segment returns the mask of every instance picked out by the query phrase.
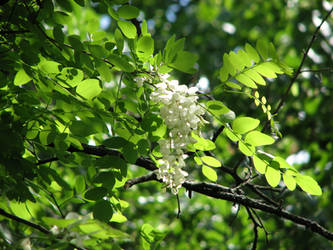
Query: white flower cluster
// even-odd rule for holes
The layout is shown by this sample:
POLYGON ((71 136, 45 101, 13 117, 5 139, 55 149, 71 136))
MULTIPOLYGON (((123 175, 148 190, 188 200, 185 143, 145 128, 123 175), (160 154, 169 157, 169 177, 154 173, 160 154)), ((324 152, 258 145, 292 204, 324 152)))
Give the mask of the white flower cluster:
POLYGON ((169 139, 158 141, 163 158, 159 160, 159 168, 157 171, 157 178, 162 180, 173 193, 177 194, 178 190, 185 181, 185 177, 189 174, 187 172, 181 169, 185 164, 184 160, 187 156, 184 152, 184 150, 188 144, 194 143, 195 141, 191 136, 191 132, 198 129, 203 120, 202 116, 205 112, 204 108, 197 104, 198 97, 195 93, 199 90, 195 87, 188 88, 186 85, 179 85, 177 80, 168 80, 169 74, 161 75, 161 82, 155 85, 156 88, 151 95, 151 99, 153 102, 162 104, 160 111, 161 116, 169 130, 169 139))

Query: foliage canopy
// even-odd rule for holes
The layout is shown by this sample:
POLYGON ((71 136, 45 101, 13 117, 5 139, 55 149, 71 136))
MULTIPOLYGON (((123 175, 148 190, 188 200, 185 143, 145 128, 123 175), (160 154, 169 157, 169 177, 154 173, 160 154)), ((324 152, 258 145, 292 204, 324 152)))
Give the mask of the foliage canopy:
POLYGON ((332 227, 333 213, 331 206, 332 138, 332 76, 332 4, 326 1, 242 1, 162 1, 116 1, 10 0, 0 4, 0 104, 0 244, 5 249, 20 248, 31 249, 225 249, 268 248, 329 248, 333 239, 332 227), (305 230, 295 226, 303 225, 305 230))

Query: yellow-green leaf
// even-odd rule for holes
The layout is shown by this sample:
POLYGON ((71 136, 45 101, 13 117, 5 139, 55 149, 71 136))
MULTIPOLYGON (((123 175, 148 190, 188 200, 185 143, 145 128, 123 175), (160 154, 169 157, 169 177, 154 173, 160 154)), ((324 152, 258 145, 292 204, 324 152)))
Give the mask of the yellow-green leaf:
POLYGON ((233 129, 236 133, 243 134, 254 129, 259 126, 260 121, 257 119, 249 117, 238 117, 233 121, 232 126, 233 129))
POLYGON ((290 175, 287 173, 283 173, 283 180, 287 188, 292 191, 296 188, 296 183, 295 178, 291 175, 290 175))
POLYGON ((132 39, 136 38, 137 34, 137 31, 135 25, 128 21, 121 21, 121 20, 117 22, 119 27, 123 33, 127 38, 132 39))
POLYGON ((218 181, 217 180, 217 175, 214 169, 211 168, 205 165, 203 165, 202 168, 202 173, 210 180, 214 182, 218 181))
POLYGON ((281 177, 280 171, 272 167, 268 166, 267 167, 265 175, 267 181, 270 186, 275 187, 279 184, 281 177))
POLYGON ((238 144, 239 150, 244 154, 247 156, 252 156, 255 152, 255 147, 249 144, 245 143, 244 143, 241 141, 239 141, 238 144))
POLYGON ((206 165, 213 167, 221 167, 221 162, 215 158, 210 156, 202 156, 201 159, 206 165))
POLYGON ((87 79, 79 83, 76 89, 76 92, 81 96, 87 99, 91 99, 95 97, 99 94, 100 94, 102 90, 97 79, 87 79))
POLYGON ((245 138, 245 142, 250 144, 254 146, 258 146, 267 145, 273 144, 275 140, 271 137, 258 131, 253 131, 249 133, 248 133, 245 138))
POLYGON ((266 169, 269 164, 264 160, 255 155, 253 157, 253 162, 256 169, 259 173, 264 174, 266 171, 266 169))
POLYGON ((239 74, 239 75, 235 77, 237 81, 238 81, 244 85, 250 88, 257 89, 257 86, 252 79, 244 74, 239 74))
POLYGON ((27 83, 31 80, 33 79, 28 75, 26 73, 24 70, 25 69, 20 69, 22 70, 18 71, 14 79, 14 85, 19 86, 19 85, 23 85, 27 83))
POLYGON ((320 187, 316 181, 311 177, 310 176, 306 176, 299 174, 296 177, 296 181, 299 186, 300 186, 302 190, 312 195, 321 195, 322 193, 322 191, 320 187))

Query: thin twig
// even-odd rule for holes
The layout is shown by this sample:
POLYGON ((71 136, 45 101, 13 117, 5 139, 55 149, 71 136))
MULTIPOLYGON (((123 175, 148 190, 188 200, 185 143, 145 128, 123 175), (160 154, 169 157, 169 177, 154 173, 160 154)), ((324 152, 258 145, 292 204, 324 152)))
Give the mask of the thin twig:
POLYGON ((305 69, 300 71, 300 73, 307 72, 317 73, 322 72, 328 71, 329 72, 333 72, 333 68, 327 67, 328 68, 314 69, 305 69))
POLYGON ((252 246, 252 250, 256 250, 257 249, 258 235, 258 229, 257 229, 259 225, 258 223, 252 214, 251 210, 247 207, 246 208, 246 209, 250 219, 252 220, 253 224, 254 237, 252 246))
POLYGON ((50 195, 54 202, 62 218, 66 218, 65 217, 59 205, 58 204, 58 203, 54 195, 52 195, 54 194, 50 192, 50 195))
POLYGON ((181 212, 180 204, 179 195, 177 194, 176 196, 177 200, 177 204, 178 208, 177 217, 179 220, 181 212))
POLYGON ((286 91, 280 100, 280 101, 277 107, 272 114, 274 115, 278 113, 281 108, 286 100, 288 96, 292 86, 296 80, 298 76, 301 72, 301 68, 302 68, 309 51, 311 48, 316 38, 321 27, 325 21, 326 21, 333 11, 333 8, 332 8, 323 19, 322 21, 316 29, 304 53, 303 57, 299 66, 296 72, 292 78, 288 87, 286 91))

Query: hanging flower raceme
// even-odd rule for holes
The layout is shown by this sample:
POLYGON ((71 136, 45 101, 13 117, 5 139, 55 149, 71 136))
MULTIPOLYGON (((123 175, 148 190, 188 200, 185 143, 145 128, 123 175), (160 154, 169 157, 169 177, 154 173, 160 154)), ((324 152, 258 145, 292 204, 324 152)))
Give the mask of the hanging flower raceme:
POLYGON ((151 100, 156 103, 161 104, 160 113, 161 116, 169 130, 169 136, 166 140, 159 140, 160 150, 163 156, 159 161, 159 168, 157 171, 157 178, 163 181, 166 185, 175 194, 177 194, 179 189, 184 182, 188 173, 181 168, 186 166, 184 160, 187 156, 184 152, 187 145, 196 142, 191 136, 192 131, 198 129, 203 120, 202 116, 206 111, 197 103, 198 97, 195 93, 199 90, 195 87, 188 88, 186 85, 179 85, 177 80, 168 80, 169 74, 161 75, 161 82, 155 85, 155 88, 151 95, 151 100))

